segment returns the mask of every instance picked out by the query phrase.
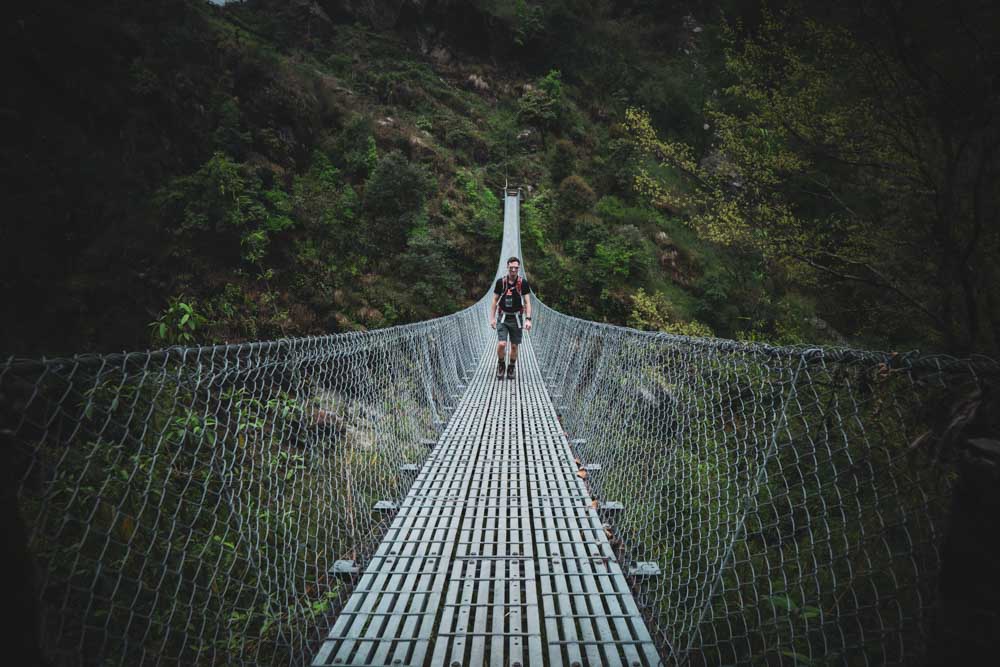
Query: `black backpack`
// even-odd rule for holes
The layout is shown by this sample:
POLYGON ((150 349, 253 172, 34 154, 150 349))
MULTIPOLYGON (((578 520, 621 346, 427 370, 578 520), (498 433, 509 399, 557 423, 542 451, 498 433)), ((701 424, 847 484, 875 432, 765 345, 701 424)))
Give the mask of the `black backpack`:
POLYGON ((507 276, 503 278, 502 297, 505 299, 504 306, 512 307, 513 300, 512 293, 515 289, 520 300, 521 308, 516 311, 501 309, 509 313, 515 312, 519 313, 523 311, 523 302, 522 279, 519 275, 516 282, 512 287, 508 282, 507 276))

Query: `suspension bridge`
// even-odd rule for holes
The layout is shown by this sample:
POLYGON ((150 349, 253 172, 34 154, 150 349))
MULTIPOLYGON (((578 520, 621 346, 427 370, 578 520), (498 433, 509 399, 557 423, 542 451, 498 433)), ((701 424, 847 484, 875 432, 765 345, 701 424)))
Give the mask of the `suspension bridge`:
MULTIPOLYGON (((279 665, 626 666, 672 664, 907 664, 926 654, 953 481, 933 455, 950 403, 998 374, 993 361, 827 348, 790 348, 643 332, 572 318, 535 301, 535 327, 521 347, 517 380, 494 380, 495 335, 487 323, 488 294, 475 305, 447 317, 383 330, 268 342, 42 360, 10 359, 0 365, 0 423, 25 533, 39 634, 48 660, 57 665, 279 665)), ((519 192, 507 191, 498 275, 511 255, 520 257, 519 192)))

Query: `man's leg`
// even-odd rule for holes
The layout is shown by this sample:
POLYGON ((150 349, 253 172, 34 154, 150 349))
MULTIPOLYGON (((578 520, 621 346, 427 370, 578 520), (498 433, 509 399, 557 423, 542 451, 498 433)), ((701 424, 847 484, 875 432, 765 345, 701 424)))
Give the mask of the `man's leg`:
POLYGON ((509 379, 514 379, 515 375, 515 366, 517 358, 518 345, 512 341, 511 344, 510 355, 510 359, 506 369, 506 377, 509 379))
MULTIPOLYGON (((506 340, 504 336, 498 343, 497 349, 498 365, 496 375, 497 379, 502 379, 505 377, 506 365, 505 359, 506 355, 506 340)), ((498 329, 499 335, 503 335, 507 332, 502 329, 503 325, 498 323, 498 329)))

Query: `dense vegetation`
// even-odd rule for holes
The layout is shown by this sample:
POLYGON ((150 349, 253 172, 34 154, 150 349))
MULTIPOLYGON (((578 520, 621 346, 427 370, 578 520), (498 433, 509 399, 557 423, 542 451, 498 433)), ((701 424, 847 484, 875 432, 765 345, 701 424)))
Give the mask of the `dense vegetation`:
MULTIPOLYGON (((569 314, 647 329, 783 343, 832 343, 966 353, 999 351, 997 282, 998 230, 997 9, 963 1, 930 10, 875 2, 812 10, 794 4, 633 2, 259 0, 220 7, 198 0, 114 4, 48 0, 20 7, 4 31, 15 57, 4 111, 3 176, 9 195, 0 249, 4 354, 42 354, 258 339, 382 327, 453 312, 487 291, 501 234, 500 189, 506 181, 524 186, 523 229, 526 265, 544 302, 569 314)), ((829 437, 838 385, 859 392, 850 424, 873 423, 870 439, 927 448, 941 432, 959 433, 987 400, 982 394, 920 401, 938 417, 885 407, 906 425, 941 422, 924 433, 896 433, 871 382, 909 382, 885 364, 875 374, 816 372, 817 389, 780 432, 789 444, 773 462, 782 471, 800 460, 800 443, 829 437)), ((748 526, 741 564, 760 572, 760 549, 806 544, 795 528, 843 497, 863 499, 834 466, 816 464, 816 481, 795 485, 778 541, 769 526, 789 483, 775 472, 761 489, 762 520, 748 526)), ((228 393, 229 406, 200 421, 155 403, 149 417, 174 449, 224 427, 240 447, 267 433, 247 415, 281 411, 297 433, 305 410, 276 383, 273 403, 228 393)), ((648 497, 652 506, 690 510, 690 527, 709 523, 698 491, 746 486, 744 477, 727 478, 725 429, 753 428, 720 412, 715 438, 693 444, 675 472, 647 490, 696 500, 689 505, 648 497)), ((762 638, 836 609, 840 602, 786 588, 758 601, 777 621, 757 627, 741 617, 735 631, 762 638)), ((243 624, 232 650, 285 624, 313 627, 309 614, 329 612, 326 598, 306 597, 228 621, 243 624)), ((663 436, 642 433, 645 403, 626 396, 607 411, 637 430, 618 429, 619 455, 635 460, 640 441, 662 453, 663 436)), ((154 461, 125 449, 104 471, 129 466, 154 480, 180 485, 201 460, 154 461)), ((94 523, 129 540, 136 531, 130 485, 66 492, 99 505, 109 492, 127 498, 120 515, 100 513, 94 523)), ((868 530, 848 514, 815 530, 826 538, 779 562, 820 569, 812 550, 868 530)), ((284 441, 255 451, 262 472, 286 465, 296 453, 284 441)), ((920 469, 898 504, 946 480, 937 469, 920 469)), ((720 405, 743 401, 744 381, 720 372, 704 384, 734 391, 720 405)), ((127 424, 117 393, 88 422, 127 424)), ((803 646, 774 640, 768 649, 746 645, 747 653, 797 658, 803 646)), ((205 555, 224 558, 233 549, 222 536, 202 531, 205 555)), ((743 606, 737 581, 725 581, 731 609, 743 606)), ((788 636, 822 645, 826 637, 796 628, 788 636)), ((662 357, 649 360, 649 378, 670 367, 662 357)), ((113 381, 126 399, 148 391, 113 381)), ((693 542, 681 530, 655 545, 693 542)), ((23 420, 12 402, 18 422, 49 429, 48 419, 23 420)), ((874 582, 883 575, 877 562, 862 573, 874 582)), ((876 618, 874 596, 857 602, 876 618)), ((873 471, 857 487, 875 489, 873 471)), ((844 575, 827 567, 817 577, 844 575)))
POLYGON ((992 353, 997 352, 998 161, 995 10, 969 2, 931 11, 875 2, 818 12, 780 3, 769 9, 754 3, 463 2, 363 3, 342 0, 238 3, 220 7, 196 0, 108 5, 51 1, 21 8, 6 30, 17 61, 5 110, 11 134, 4 146, 4 178, 10 193, 3 243, 3 351, 22 355, 268 338, 386 326, 452 312, 487 290, 500 235, 499 189, 507 179, 526 188, 523 231, 527 266, 544 301, 574 315, 652 329, 785 343, 818 342, 992 353))

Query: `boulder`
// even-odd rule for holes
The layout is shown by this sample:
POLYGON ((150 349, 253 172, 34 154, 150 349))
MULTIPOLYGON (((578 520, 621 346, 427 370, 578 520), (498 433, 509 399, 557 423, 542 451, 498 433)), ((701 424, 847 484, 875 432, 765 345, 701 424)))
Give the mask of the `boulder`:
POLYGON ((476 74, 470 74, 466 81, 468 87, 479 92, 489 92, 491 88, 488 82, 482 77, 476 74))
POLYGON ((418 135, 411 135, 408 139, 408 145, 410 157, 412 159, 416 159, 420 157, 429 157, 434 155, 437 153, 430 144, 418 135))

